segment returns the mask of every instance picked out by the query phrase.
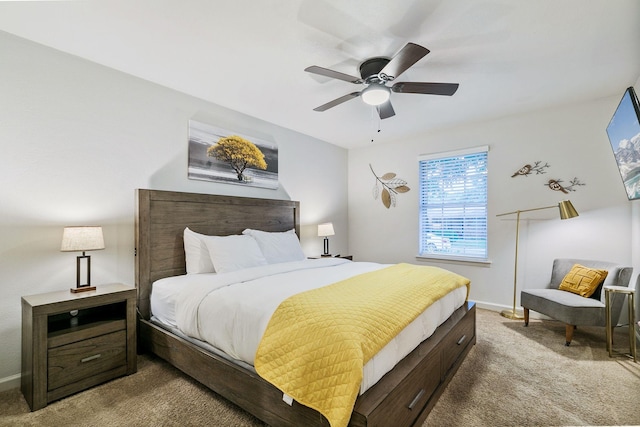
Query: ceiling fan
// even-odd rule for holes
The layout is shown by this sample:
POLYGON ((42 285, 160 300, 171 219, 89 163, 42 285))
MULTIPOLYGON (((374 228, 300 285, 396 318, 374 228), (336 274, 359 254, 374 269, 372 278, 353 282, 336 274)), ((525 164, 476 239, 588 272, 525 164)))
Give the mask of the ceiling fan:
POLYGON ((379 57, 367 59, 359 66, 360 78, 329 69, 317 66, 307 67, 304 71, 352 83, 367 85, 362 91, 350 93, 315 108, 314 111, 325 111, 354 98, 361 97, 365 103, 375 106, 381 119, 385 119, 396 115, 390 100, 390 92, 403 93, 408 93, 451 96, 457 91, 459 84, 454 83, 402 82, 396 83, 389 87, 385 83, 393 81, 431 51, 414 43, 407 43, 393 58, 379 57))

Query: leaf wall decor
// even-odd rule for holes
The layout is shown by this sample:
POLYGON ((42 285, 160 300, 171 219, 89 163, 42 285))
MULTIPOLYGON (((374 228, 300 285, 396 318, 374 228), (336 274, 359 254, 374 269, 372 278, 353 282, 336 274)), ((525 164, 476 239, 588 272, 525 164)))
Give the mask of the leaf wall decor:
POLYGON ((396 198, 397 194, 410 191, 406 181, 397 177, 396 173, 388 172, 381 176, 377 175, 370 164, 369 164, 371 171, 376 179, 372 191, 373 199, 377 200, 379 196, 384 206, 388 209, 392 206, 396 207, 396 198))

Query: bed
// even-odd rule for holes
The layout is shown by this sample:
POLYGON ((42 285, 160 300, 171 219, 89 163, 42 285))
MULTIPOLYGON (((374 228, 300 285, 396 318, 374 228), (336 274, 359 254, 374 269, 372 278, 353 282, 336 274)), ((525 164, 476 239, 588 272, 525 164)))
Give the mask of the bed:
MULTIPOLYGON (((136 191, 136 286, 138 290, 139 331, 138 335, 140 351, 148 351, 160 357, 219 394, 270 425, 277 426, 329 426, 328 420, 318 412, 293 400, 291 404, 284 401, 280 390, 262 378, 248 364, 238 363, 206 346, 201 345, 152 319, 150 295, 153 283, 161 279, 185 275, 185 260, 183 233, 186 227, 203 234, 213 236, 226 236, 240 233, 247 228, 272 232, 282 232, 293 229, 299 235, 299 203, 294 201, 260 199, 140 189, 136 191)), ((350 426, 370 426, 379 425, 410 426, 422 424, 439 397, 476 341, 475 324, 475 303, 465 302, 428 337, 380 379, 357 398, 349 422, 350 426)))

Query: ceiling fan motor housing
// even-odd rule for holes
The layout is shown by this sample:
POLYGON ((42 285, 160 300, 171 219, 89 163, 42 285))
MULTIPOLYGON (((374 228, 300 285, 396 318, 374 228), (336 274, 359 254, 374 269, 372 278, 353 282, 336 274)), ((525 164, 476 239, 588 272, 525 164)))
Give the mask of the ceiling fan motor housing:
POLYGON ((362 63, 359 68, 361 77, 367 84, 379 81, 380 80, 379 75, 380 71, 390 62, 390 59, 385 57, 377 57, 366 60, 362 63))

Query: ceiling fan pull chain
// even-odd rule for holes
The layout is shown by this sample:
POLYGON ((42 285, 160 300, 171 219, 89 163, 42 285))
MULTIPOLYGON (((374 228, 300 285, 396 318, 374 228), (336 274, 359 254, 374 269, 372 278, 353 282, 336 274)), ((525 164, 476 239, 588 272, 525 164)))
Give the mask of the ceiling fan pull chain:
MULTIPOLYGON (((373 127, 375 128, 377 127, 377 131, 376 134, 380 132, 380 124, 381 118, 380 120, 379 114, 376 113, 376 109, 372 107, 371 112, 371 119, 373 127), (377 122, 377 126, 376 125, 377 122)), ((371 138, 370 142, 373 143, 375 142, 375 133, 371 138)))

